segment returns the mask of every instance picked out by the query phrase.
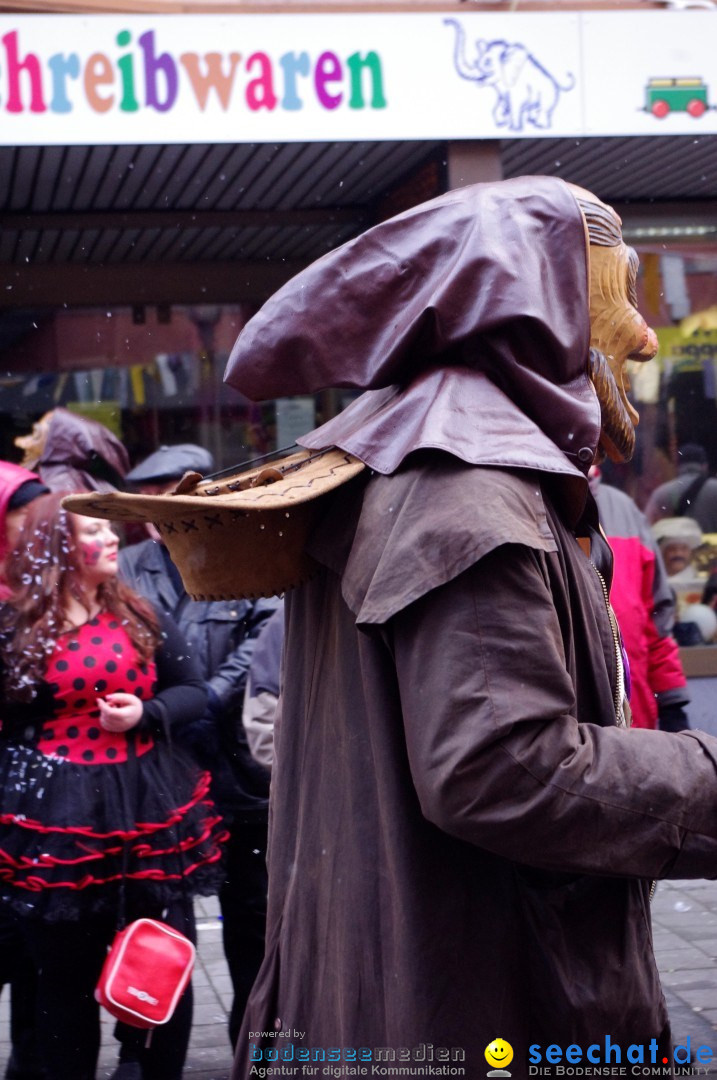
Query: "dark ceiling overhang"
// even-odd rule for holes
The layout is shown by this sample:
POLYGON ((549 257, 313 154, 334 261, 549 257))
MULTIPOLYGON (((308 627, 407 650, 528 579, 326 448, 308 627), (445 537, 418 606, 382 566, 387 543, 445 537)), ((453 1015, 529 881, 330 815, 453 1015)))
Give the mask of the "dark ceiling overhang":
MULTIPOLYGON (((301 268, 383 218, 446 190, 452 148, 444 142, 371 142, 349 143, 0 147, 0 282, 0 350, 21 323, 11 313, 57 307, 218 302, 259 304, 301 268)), ((491 144, 503 177, 536 174, 558 175, 591 190, 620 210, 629 238, 631 229, 700 221, 703 242, 717 239, 717 136, 648 138, 516 139, 491 144)))

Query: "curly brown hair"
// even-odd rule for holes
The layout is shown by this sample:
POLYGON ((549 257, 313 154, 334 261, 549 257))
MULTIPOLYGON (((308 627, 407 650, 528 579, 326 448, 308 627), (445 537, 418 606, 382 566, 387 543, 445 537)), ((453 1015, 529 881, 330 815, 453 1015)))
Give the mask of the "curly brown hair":
MULTIPOLYGON (((66 492, 56 492, 38 497, 29 504, 19 544, 9 555, 6 566, 6 580, 13 594, 0 619, 0 656, 4 671, 4 690, 8 697, 17 700, 32 700, 61 633, 66 627, 65 607, 68 596, 74 596, 83 606, 87 606, 80 582, 80 565, 71 514, 60 505, 66 492)), ((150 603, 116 578, 100 584, 96 596, 102 608, 119 619, 136 650, 141 663, 151 661, 161 638, 157 617, 150 603)))

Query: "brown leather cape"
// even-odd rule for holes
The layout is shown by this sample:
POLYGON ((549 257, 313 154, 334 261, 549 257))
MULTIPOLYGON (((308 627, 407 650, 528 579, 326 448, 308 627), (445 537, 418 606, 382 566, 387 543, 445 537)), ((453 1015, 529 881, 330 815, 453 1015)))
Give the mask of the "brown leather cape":
POLYGON ((381 226, 315 264, 280 291, 244 329, 229 363, 228 379, 250 397, 312 391, 328 384, 369 387, 353 407, 301 442, 311 446, 335 441, 373 468, 328 497, 308 550, 322 568, 312 581, 289 594, 282 708, 277 724, 270 849, 270 894, 266 958, 252 993, 237 1050, 235 1080, 249 1078, 257 1062, 314 1060, 350 1063, 388 1064, 416 1077, 427 1062, 463 1067, 470 1080, 486 1075, 485 1047, 498 1036, 513 1045, 512 1076, 521 1080, 551 1045, 582 1048, 619 1044, 624 1065, 630 1044, 668 1057, 669 1026, 652 951, 648 896, 650 878, 717 875, 717 741, 701 734, 675 735, 616 727, 617 650, 600 577, 575 540, 580 500, 556 502, 566 477, 581 483, 598 440, 599 410, 585 373, 589 334, 584 233, 574 197, 557 179, 526 178, 452 193, 381 226))

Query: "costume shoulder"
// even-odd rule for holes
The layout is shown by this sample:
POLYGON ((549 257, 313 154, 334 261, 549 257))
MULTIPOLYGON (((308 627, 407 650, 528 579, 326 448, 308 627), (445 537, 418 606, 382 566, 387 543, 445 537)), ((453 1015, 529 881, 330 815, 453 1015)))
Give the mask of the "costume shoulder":
POLYGON ((557 551, 556 541, 549 526, 539 478, 533 472, 469 465, 445 453, 429 452, 415 455, 409 464, 390 476, 374 474, 364 486, 362 500, 354 515, 350 545, 339 540, 331 553, 332 536, 338 540, 351 518, 342 499, 324 520, 321 532, 310 551, 314 558, 342 574, 342 594, 360 625, 383 624, 414 601, 463 572, 493 550, 505 544, 518 544, 542 551, 557 551))

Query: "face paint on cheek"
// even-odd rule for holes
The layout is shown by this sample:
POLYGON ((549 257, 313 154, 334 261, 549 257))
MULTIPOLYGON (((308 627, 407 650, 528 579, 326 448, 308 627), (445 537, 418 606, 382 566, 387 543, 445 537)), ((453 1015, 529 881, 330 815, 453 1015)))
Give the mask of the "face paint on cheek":
POLYGON ((103 544, 98 540, 90 544, 86 543, 80 543, 80 551, 84 567, 92 567, 97 564, 101 556, 103 548, 103 544))

